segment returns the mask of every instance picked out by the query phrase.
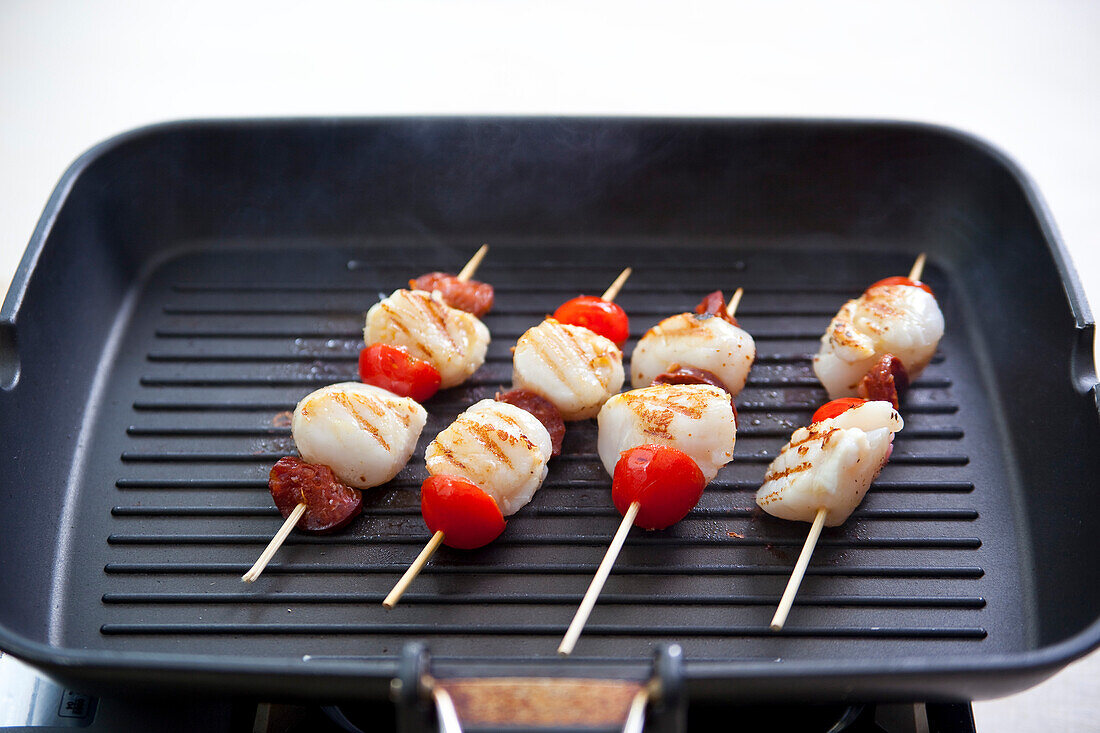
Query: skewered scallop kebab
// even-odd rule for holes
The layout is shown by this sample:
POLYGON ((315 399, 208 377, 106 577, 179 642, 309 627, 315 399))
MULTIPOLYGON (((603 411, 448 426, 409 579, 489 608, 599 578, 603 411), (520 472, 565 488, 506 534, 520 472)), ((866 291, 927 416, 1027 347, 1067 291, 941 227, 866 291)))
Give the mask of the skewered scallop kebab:
POLYGON ((727 308, 719 291, 706 296, 695 314, 682 314, 666 319, 644 335, 631 362, 643 347, 643 365, 632 364, 632 381, 637 388, 610 398, 599 412, 598 452, 606 470, 612 475, 612 500, 623 518, 557 650, 563 656, 572 652, 633 523, 645 529, 663 529, 679 521, 696 505, 705 487, 733 456, 737 423, 732 399, 743 387, 756 352, 752 337, 735 325, 734 314, 743 291, 739 288, 727 308), (721 372, 730 382, 730 388, 707 366, 721 372), (655 384, 641 388, 647 378, 655 384))
POLYGON ((780 518, 813 523, 770 626, 777 631, 783 627, 823 527, 841 525, 858 506, 870 485, 891 456, 893 435, 904 427, 897 412, 899 393, 927 366, 943 333, 943 317, 929 288, 919 281, 926 257, 920 254, 907 278, 895 277, 874 283, 859 299, 847 302, 830 324, 813 366, 833 400, 816 411, 808 428, 799 428, 769 467, 755 500, 762 509, 780 518))
MULTIPOLYGON (((621 387, 623 381, 622 354, 614 342, 586 328, 550 318, 521 335, 514 352, 514 389, 472 405, 434 439, 424 452, 429 477, 421 486, 421 513, 432 537, 382 603, 392 609, 441 544, 461 549, 473 549, 490 543, 504 531, 506 519, 529 502, 546 477, 549 458, 560 453, 565 421, 586 418, 621 387)), ((628 332, 625 313, 618 306, 608 308, 631 273, 628 267, 599 299, 585 298, 585 303, 563 313, 563 308, 583 299, 570 301, 555 314, 576 319, 591 317, 590 324, 605 330, 609 323, 622 332, 628 332)))
POLYGON ((825 404, 815 413, 809 426, 797 429, 767 470, 763 484, 756 494, 756 503, 768 513, 783 519, 812 522, 806 541, 770 625, 775 632, 782 629, 823 526, 839 526, 854 511, 891 454, 893 435, 905 425, 889 401, 868 401, 861 398, 842 398, 825 404))
POLYGON ((908 277, 891 277, 874 283, 859 298, 845 302, 822 337, 819 351, 813 360, 813 369, 832 399, 858 396, 873 400, 886 399, 898 406, 896 393, 902 392, 928 365, 943 334, 944 320, 931 289, 920 281, 926 258, 922 252, 915 262, 908 277))
POLYGON ((724 388, 734 397, 743 389, 755 357, 755 343, 751 336, 739 327, 734 315, 744 291, 738 287, 727 306, 721 291, 715 291, 705 296, 693 313, 682 313, 666 318, 647 331, 637 345, 631 357, 631 381, 634 388, 649 386, 654 383, 709 383, 724 388))
POLYGON ((419 402, 428 399, 439 387, 460 383, 483 363, 490 334, 475 314, 447 305, 445 298, 483 314, 493 304, 492 286, 470 280, 488 249, 483 245, 457 276, 431 273, 409 283, 441 288, 432 292, 399 290, 369 310, 365 332, 366 347, 360 353, 359 372, 364 383, 348 382, 326 386, 308 395, 297 404, 292 420, 292 435, 301 458, 284 457, 270 470, 269 485, 275 503, 286 520, 250 570, 241 579, 254 583, 294 527, 313 532, 336 531, 361 512, 360 491, 390 481, 408 462, 427 418, 419 402))

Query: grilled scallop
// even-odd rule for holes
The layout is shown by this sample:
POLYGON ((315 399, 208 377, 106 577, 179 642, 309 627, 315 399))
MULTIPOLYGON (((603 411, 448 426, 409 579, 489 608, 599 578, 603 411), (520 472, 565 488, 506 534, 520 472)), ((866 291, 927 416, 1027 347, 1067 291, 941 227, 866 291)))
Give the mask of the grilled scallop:
POLYGON ((821 507, 828 509, 825 526, 837 526, 844 522, 856 508, 890 455, 894 433, 903 428, 903 421, 888 401, 872 401, 849 409, 834 417, 798 429, 767 470, 764 483, 756 494, 756 504, 769 513, 783 519, 812 522, 821 507))
POLYGON ((308 395, 298 403, 292 418, 292 434, 303 461, 328 466, 343 483, 363 489, 379 485, 393 478, 408 462, 426 421, 427 412, 414 400, 396 395, 380 388, 356 382, 348 382, 326 386, 308 395))
POLYGON ((911 382, 920 374, 930 361, 944 332, 944 319, 934 297, 922 288, 906 285, 887 285, 869 288, 860 298, 846 302, 830 324, 821 341, 820 349, 813 361, 814 371, 828 392, 830 399, 856 395, 860 380, 884 354, 890 353, 901 360, 911 382))
POLYGON ((374 305, 367 314, 364 339, 367 344, 382 343, 405 347, 412 356, 429 362, 441 373, 441 389, 456 386, 473 374, 484 362, 490 335, 484 324, 472 314, 448 306, 425 291, 398 289, 389 297, 374 305))
POLYGON ((621 350, 610 340, 583 327, 561 323, 552 318, 548 318, 539 325, 528 330, 520 337, 514 350, 514 386, 543 396, 555 405, 567 421, 586 419, 595 416, 608 398, 619 391, 624 381, 621 350))
POLYGON ((494 499, 504 515, 511 515, 528 503, 547 475, 547 463, 551 456, 551 438, 543 424, 530 413, 511 404, 485 399, 473 405, 461 414, 429 444, 425 452, 426 467, 430 475, 457 475, 470 480, 494 499))
POLYGON ((608 400, 599 413, 598 452, 605 469, 612 475, 622 452, 641 445, 652 444, 669 445, 687 454, 696 462, 708 483, 715 477, 719 469, 732 459, 736 435, 736 425, 729 394, 720 388, 709 385, 658 385, 617 394, 608 400))
POLYGON ((631 383, 636 388, 649 386, 658 375, 674 370, 674 365, 706 370, 716 375, 735 397, 743 388, 756 354, 754 340, 747 332, 719 317, 689 313, 682 313, 665 319, 647 331, 636 347, 631 358, 631 383))

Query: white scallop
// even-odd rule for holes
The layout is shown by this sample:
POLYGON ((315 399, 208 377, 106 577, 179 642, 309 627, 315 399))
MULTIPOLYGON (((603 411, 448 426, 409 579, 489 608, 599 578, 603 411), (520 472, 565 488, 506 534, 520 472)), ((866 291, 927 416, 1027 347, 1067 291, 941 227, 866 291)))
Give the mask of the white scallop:
POLYGON ((310 393, 298 403, 292 418, 292 435, 303 460, 328 466, 343 483, 363 489, 379 485, 392 479, 408 462, 426 421, 427 414, 423 407, 410 398, 401 397, 381 388, 356 382, 347 382, 327 386, 310 393))
POLYGON ((887 352, 901 359, 911 382, 923 371, 933 356, 944 331, 943 316, 934 297, 921 288, 905 285, 872 287, 857 299, 848 301, 833 319, 821 340, 821 345, 812 367, 832 399, 856 395, 859 382, 871 367, 887 352))
POLYGON ((547 463, 551 456, 551 437, 541 422, 530 413, 511 404, 485 399, 473 405, 461 414, 429 444, 425 452, 426 467, 430 475, 458 475, 466 478, 493 497, 505 516, 513 514, 529 502, 547 474, 547 463))
POLYGON ((652 444, 669 445, 687 454, 696 462, 708 483, 715 477, 719 469, 732 459, 736 437, 736 423, 728 392, 710 385, 656 385, 615 395, 606 402, 598 416, 598 452, 605 469, 612 475, 622 452, 641 445, 652 444))
POLYGON ((621 389, 624 379, 621 350, 610 340, 583 327, 560 323, 551 317, 529 330, 520 337, 514 350, 513 365, 513 381, 516 388, 529 390, 544 397, 556 405, 565 420, 580 420, 595 416, 607 399, 621 389))
POLYGON ((631 357, 631 383, 636 388, 649 386, 655 377, 669 371, 674 364, 706 370, 717 376, 734 396, 743 389, 755 357, 755 344, 750 334, 721 318, 712 316, 701 317, 693 313, 682 313, 665 319, 647 331, 636 347, 631 357))
POLYGON ((449 306, 424 291, 398 289, 389 297, 371 307, 367 313, 364 339, 366 344, 382 343, 405 347, 411 355, 429 362, 441 373, 441 389, 461 384, 483 364, 490 339, 489 330, 476 316, 449 306))
POLYGON ((860 503, 870 485, 889 458, 894 433, 903 428, 903 421, 888 401, 872 401, 848 410, 835 417, 798 429, 767 470, 764 483, 756 494, 756 503, 770 514, 788 520, 812 522, 820 508, 827 508, 825 526, 836 526, 844 522, 860 503))

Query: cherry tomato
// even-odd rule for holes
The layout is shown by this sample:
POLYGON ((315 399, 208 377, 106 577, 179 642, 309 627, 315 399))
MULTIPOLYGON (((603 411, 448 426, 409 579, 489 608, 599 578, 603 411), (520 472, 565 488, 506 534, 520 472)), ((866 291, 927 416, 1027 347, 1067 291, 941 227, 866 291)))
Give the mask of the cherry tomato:
POLYGON ((404 349, 377 342, 361 350, 359 358, 359 375, 362 382, 383 388, 400 396, 409 397, 418 402, 424 402, 438 391, 441 381, 441 374, 428 362, 409 355, 404 349))
POLYGON ((473 549, 486 545, 498 537, 504 530, 506 524, 501 511, 493 498, 469 480, 462 477, 450 475, 429 476, 421 485, 421 506, 423 518, 430 532, 444 531, 444 544, 459 549, 473 549))
POLYGON ((858 398, 840 398, 826 403, 817 409, 812 417, 811 423, 816 423, 839 415, 847 410, 858 406, 866 402, 866 399, 858 398))
POLYGON ((610 340, 621 348, 629 336, 629 325, 628 318, 624 310, 616 304, 595 296, 579 296, 563 303, 555 312, 553 316, 558 322, 584 327, 610 340))
POLYGON ((878 281, 871 285, 869 289, 876 287, 883 286, 906 285, 921 288, 932 296, 934 294, 930 287, 923 282, 911 280, 910 278, 903 276, 894 276, 878 281))
POLYGON ((614 470, 612 489, 613 504, 624 515, 635 500, 642 505, 634 524, 645 529, 663 529, 682 519, 697 503, 707 483, 699 467, 687 454, 668 445, 642 445, 623 452, 614 470))

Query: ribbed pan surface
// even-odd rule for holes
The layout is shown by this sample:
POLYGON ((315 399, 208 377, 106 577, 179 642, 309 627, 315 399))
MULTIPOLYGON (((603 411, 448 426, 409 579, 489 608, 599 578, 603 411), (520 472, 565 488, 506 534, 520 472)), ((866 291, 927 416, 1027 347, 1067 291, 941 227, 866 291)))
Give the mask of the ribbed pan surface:
POLYGON ((947 332, 937 356, 903 404, 904 428, 891 460, 849 523, 824 533, 785 631, 775 635, 766 627, 809 526, 780 521, 758 512, 752 498, 772 457, 825 397, 809 366, 820 335, 839 305, 878 278, 908 271, 909 260, 746 242, 691 246, 512 246, 497 242, 478 276, 495 284, 498 304, 485 321, 493 335, 487 363, 468 383, 428 402, 429 422, 413 460, 391 484, 366 492, 364 514, 343 532, 328 537, 294 533, 261 579, 250 587, 239 580, 281 522, 266 487, 266 474, 276 458, 294 451, 287 419, 297 400, 320 385, 355 378, 364 312, 376 298, 428 269, 457 269, 477 243, 423 249, 400 243, 287 246, 261 242, 247 249, 196 245, 193 251, 161 265, 139 284, 104 385, 80 505, 61 641, 92 648, 279 657, 392 658, 409 638, 425 640, 440 663, 550 659, 620 517, 610 504, 610 482, 595 454, 596 421, 574 423, 542 489, 493 545, 475 552, 441 549, 396 610, 386 612, 379 602, 429 536, 418 514, 423 448, 460 410, 511 382, 510 348, 523 331, 578 292, 598 294, 626 264, 636 271, 618 299, 633 319, 628 356, 641 333, 667 315, 688 310, 710 289, 747 289, 737 318, 756 339, 758 356, 746 390, 736 399, 741 418, 734 461, 720 473, 689 517, 664 533, 633 530, 577 650, 577 658, 621 664, 648 660, 655 642, 677 641, 691 663, 702 661, 976 655, 1019 649, 1027 643, 1022 584, 995 419, 967 337, 965 297, 933 263, 927 275, 945 311, 947 332))

